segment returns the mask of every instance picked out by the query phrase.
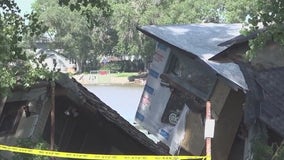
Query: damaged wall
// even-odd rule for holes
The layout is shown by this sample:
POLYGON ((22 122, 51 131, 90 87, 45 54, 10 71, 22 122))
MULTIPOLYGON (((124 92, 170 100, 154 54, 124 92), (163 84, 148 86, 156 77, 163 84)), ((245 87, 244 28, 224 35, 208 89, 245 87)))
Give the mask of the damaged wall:
MULTIPOLYGON (((47 95, 46 86, 41 87, 28 90, 20 90, 15 92, 10 96, 8 97, 1 114, 1 122, 0 126, 6 125, 3 124, 10 121, 5 117, 9 116, 13 116, 15 118, 12 123, 15 125, 15 130, 12 132, 8 132, 0 135, 0 141, 2 144, 13 145, 17 144, 17 141, 22 138, 27 138, 38 139, 42 134, 47 118, 46 114, 49 113, 49 106, 47 98, 46 100, 47 95), (17 115, 11 115, 11 111, 5 112, 5 107, 8 108, 13 108, 13 107, 17 109, 17 115), (18 120, 18 122, 15 121, 18 120)), ((3 157, 9 157, 13 154, 7 152, 3 152, 3 157)))
MULTIPOLYGON (((161 62, 154 58, 147 81, 146 85, 144 89, 136 116, 136 120, 150 132, 158 137, 171 148, 172 141, 183 149, 180 154, 204 155, 205 149, 204 133, 205 109, 205 104, 207 100, 211 100, 213 118, 216 120, 215 135, 213 142, 213 154, 214 159, 223 160, 227 160, 229 156, 242 119, 242 113, 244 98, 244 92, 231 82, 218 74, 208 65, 204 61, 187 56, 185 52, 166 46, 163 48, 169 48, 164 52, 159 50, 159 46, 164 45, 158 42, 156 52, 165 57, 166 65, 159 65, 160 69, 158 71, 156 66, 161 62), (175 130, 180 123, 184 123, 184 129, 182 134, 178 134, 175 130), (188 109, 184 120, 177 116, 182 115, 184 107, 188 109), (163 139, 165 135, 175 137, 180 136, 179 138, 173 139, 163 139), (176 112, 176 121, 170 121, 171 115, 176 112), (160 130, 165 130, 167 134, 160 130), (178 115, 176 111, 181 112, 178 115), (169 52, 169 56, 164 56, 168 54, 169 52), (148 96, 149 94, 154 96, 148 96)), ((180 148, 173 148, 178 150, 180 148)))

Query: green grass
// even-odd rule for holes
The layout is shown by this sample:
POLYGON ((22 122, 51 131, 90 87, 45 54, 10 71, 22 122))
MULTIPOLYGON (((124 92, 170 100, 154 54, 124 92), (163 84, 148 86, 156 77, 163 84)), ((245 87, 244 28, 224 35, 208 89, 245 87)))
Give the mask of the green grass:
MULTIPOLYGON (((138 72, 119 72, 117 73, 110 73, 110 75, 108 76, 115 77, 127 77, 135 75, 138 75, 138 72)), ((82 74, 90 74, 86 72, 84 73, 82 74)))
POLYGON ((112 73, 110 74, 114 77, 127 77, 135 75, 139 75, 138 74, 137 72, 122 72, 120 73, 112 73))

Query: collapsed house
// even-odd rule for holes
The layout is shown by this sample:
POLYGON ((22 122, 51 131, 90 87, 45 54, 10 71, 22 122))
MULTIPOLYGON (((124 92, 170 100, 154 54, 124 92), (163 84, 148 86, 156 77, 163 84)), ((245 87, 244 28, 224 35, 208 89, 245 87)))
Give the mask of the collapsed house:
MULTIPOLYGON (((55 82, 55 123, 54 140, 57 150, 61 151, 87 153, 114 154, 168 154, 168 149, 164 145, 155 143, 144 134, 137 129, 93 94, 73 79, 70 79, 67 75, 63 75, 55 82)), ((45 82, 41 82, 29 89, 16 89, 4 102, 1 107, 0 128, 0 140, 1 144, 12 145, 17 145, 17 140, 25 138, 31 138, 35 140, 42 138, 47 142, 50 142, 51 134, 52 131, 50 114, 51 110, 51 88, 50 83, 45 82)), ((1 155, 5 157, 12 157, 11 153, 3 151, 1 155)))
POLYGON ((275 146, 283 144, 284 130, 283 126, 284 118, 283 114, 284 94, 284 58, 280 45, 273 43, 269 43, 263 48, 258 50, 257 56, 247 63, 244 56, 248 48, 248 40, 254 38, 256 34, 245 36, 240 35, 241 24, 208 24, 200 24, 178 25, 158 26, 154 25, 138 27, 138 30, 157 41, 155 52, 145 87, 136 114, 136 121, 151 133, 155 135, 170 148, 170 154, 204 155, 205 149, 204 133, 205 101, 211 101, 212 107, 212 118, 216 121, 214 137, 212 141, 212 160, 252 160, 254 155, 253 149, 256 138, 263 133, 268 134, 268 138, 263 140, 269 144, 275 146))
POLYGON ((238 64, 244 74, 249 90, 246 95, 246 101, 244 105, 244 117, 243 122, 246 127, 245 150, 244 159, 252 160, 253 154, 252 149, 255 141, 260 137, 263 138, 264 142, 271 146, 280 146, 283 144, 284 134, 284 104, 284 62, 283 47, 276 43, 269 40, 263 47, 258 49, 255 56, 248 63, 245 59, 245 54, 248 48, 248 41, 256 36, 256 32, 246 37, 241 35, 223 43, 222 45, 230 45, 232 46, 210 59, 221 63, 234 62, 238 64), (262 136, 263 133, 266 136, 262 136))
POLYGON ((236 142, 244 144, 244 140, 239 140, 239 135, 242 129, 241 126, 243 118, 243 106, 248 88, 244 77, 238 65, 232 62, 224 63, 218 63, 209 59, 231 46, 219 46, 220 43, 227 41, 239 35, 241 24, 189 24, 191 25, 145 26, 137 29, 157 41, 155 52, 147 80, 136 115, 136 121, 151 133, 160 138, 160 140, 169 146, 171 154, 179 154, 204 155, 205 150, 204 131, 205 105, 206 101, 211 101, 213 117, 216 121, 214 137, 212 141, 212 155, 213 159, 224 160, 231 159, 237 156, 236 160, 242 159, 243 151, 239 151, 236 155, 232 155, 232 150, 238 150, 236 142))

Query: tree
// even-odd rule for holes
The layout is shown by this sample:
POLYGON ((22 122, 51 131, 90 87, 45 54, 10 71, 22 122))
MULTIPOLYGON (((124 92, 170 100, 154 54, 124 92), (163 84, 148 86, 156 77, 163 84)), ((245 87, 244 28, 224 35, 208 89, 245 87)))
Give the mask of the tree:
POLYGON ((5 0, 0 2, 0 65, 0 96, 6 96, 12 88, 13 89, 17 84, 28 88, 37 78, 44 78, 47 73, 43 66, 41 66, 40 61, 35 59, 30 55, 22 48, 21 43, 23 40, 23 36, 29 34, 38 34, 42 32, 46 28, 42 27, 35 14, 28 15, 27 14, 25 18, 20 16, 20 10, 14 0, 5 0), (24 20, 29 20, 29 24, 27 26, 24 20))
POLYGON ((279 44, 279 45, 284 46, 284 27, 283 23, 284 19, 284 5, 283 1, 279 0, 257 0, 256 7, 256 12, 250 14, 250 18, 248 20, 248 29, 246 30, 246 34, 255 33, 257 33, 257 37, 254 39, 250 40, 249 44, 250 46, 250 50, 248 53, 249 58, 252 58, 256 54, 258 49, 264 46, 267 42, 272 41, 279 44))
MULTIPOLYGON (((113 45, 114 41, 109 36, 115 35, 108 24, 107 18, 108 14, 104 9, 100 8, 96 8, 94 4, 100 4, 98 0, 97 3, 91 3, 91 1, 86 3, 82 1, 75 3, 64 1, 64 5, 60 6, 56 0, 52 0, 48 1, 44 0, 37 0, 33 6, 35 12, 39 14, 39 19, 45 22, 43 23, 49 27, 47 34, 51 40, 50 49, 62 49, 64 55, 72 59, 75 59, 81 69, 89 62, 95 60, 98 54, 105 52, 109 52, 109 46, 113 45)), ((104 2, 103 6, 105 6, 104 2)), ((101 7, 101 5, 97 5, 101 7)))
POLYGON ((259 0, 226 0, 225 3, 225 9, 224 7, 225 16, 224 14, 225 22, 230 23, 244 23, 249 15, 250 15, 256 12, 256 10, 258 2, 257 1, 259 0))
POLYGON ((247 15, 254 11, 253 7, 256 0, 218 0, 207 1, 185 0, 162 1, 160 0, 142 0, 138 1, 134 0, 125 0, 123 1, 111 1, 110 4, 114 12, 112 19, 114 27, 118 34, 118 44, 115 48, 116 52, 123 54, 136 54, 143 55, 143 57, 151 57, 154 45, 148 38, 136 30, 136 26, 151 25, 153 24, 158 25, 196 23, 208 22, 221 23, 241 23, 245 21, 247 15))

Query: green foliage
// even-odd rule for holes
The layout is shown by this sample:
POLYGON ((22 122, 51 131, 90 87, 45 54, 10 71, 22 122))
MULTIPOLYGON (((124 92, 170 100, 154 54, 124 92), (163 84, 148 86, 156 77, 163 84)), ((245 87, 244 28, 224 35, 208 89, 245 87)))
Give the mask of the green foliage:
POLYGON ((282 143, 277 149, 272 158, 272 160, 283 160, 284 154, 284 148, 283 141, 282 143))
POLYGON ((119 73, 115 73, 114 76, 117 77, 125 77, 136 76, 137 74, 137 72, 123 72, 119 73))
POLYGON ((49 27, 46 35, 49 35, 48 40, 49 38, 52 42, 49 48, 54 49, 63 49, 65 56, 69 58, 74 59, 79 65, 80 69, 84 68, 89 62, 95 62, 98 54, 106 54, 111 53, 111 49, 116 42, 116 33, 111 27, 108 17, 111 12, 109 9, 108 4, 104 1, 62 1, 58 4, 58 0, 37 0, 33 6, 35 12, 39 14, 39 19, 44 22, 45 25, 49 27), (62 4, 61 8, 59 4, 62 4), (75 9, 71 9, 75 7, 75 9))
POLYGON ((43 72, 44 68, 36 68, 35 65, 39 65, 34 63, 32 56, 28 55, 21 45, 24 36, 29 34, 30 35, 40 34, 41 32, 45 31, 46 27, 41 27, 41 24, 38 20, 36 15, 34 14, 27 15, 23 18, 20 14, 20 10, 14 0, 4 0, 0 2, 0 76, 0 95, 4 96, 8 94, 10 90, 17 85, 20 85, 26 87, 30 86, 34 81, 35 79, 44 78, 38 75, 43 72), (26 24, 26 20, 29 20, 29 24, 26 24))
POLYGON ((253 160, 283 160, 284 154, 284 150, 283 141, 282 144, 279 146, 271 146, 266 143, 268 142, 266 142, 261 139, 256 139, 253 144, 253 160), (275 151, 272 149, 276 148, 276 150, 275 151))
POLYGON ((106 64, 101 67, 100 70, 110 70, 111 73, 120 72, 122 71, 123 67, 123 63, 119 62, 110 62, 106 64))
POLYGON ((118 42, 114 49, 114 53, 125 54, 138 54, 143 56, 143 58, 152 57, 154 46, 154 42, 136 30, 136 26, 150 25, 154 24, 155 25, 179 24, 208 22, 221 23, 240 23, 244 22, 247 15, 254 11, 255 1, 257 0, 217 0, 207 1, 185 0, 162 1, 152 0, 142 0, 138 1, 134 0, 130 0, 126 1, 110 1, 113 12, 112 19, 114 27, 118 34, 118 42))
POLYGON ((152 56, 155 45, 154 41, 138 31, 136 27, 145 25, 154 24, 160 25, 167 24, 195 23, 208 22, 222 23, 239 22, 243 22, 248 14, 252 12, 255 0, 250 1, 248 0, 221 0, 204 1, 184 0, 165 1, 149 0, 105 0, 101 1, 87 0, 59 0, 59 2, 55 0, 45 1, 47 0, 37 0, 33 7, 36 13, 40 14, 40 20, 44 21, 45 25, 49 27, 47 34, 53 43, 50 47, 54 49, 64 49, 64 54, 69 58, 75 59, 80 64, 79 68, 83 68, 90 63, 96 62, 95 60, 98 55, 141 55, 145 60, 152 56))
MULTIPOLYGON (((26 138, 24 139, 19 139, 17 145, 17 146, 27 148, 39 149, 48 150, 49 145, 44 141, 43 140, 39 140, 35 141, 30 138, 26 138)), ((39 156, 30 154, 16 153, 15 154, 12 159, 13 160, 48 160, 51 158, 44 156, 39 156)))
POLYGON ((247 18, 247 16, 252 14, 256 12, 258 2, 257 4, 257 1, 259 0, 237 0, 235 1, 231 0, 227 0, 223 3, 225 4, 224 11, 224 16, 225 22, 230 23, 243 23, 247 18))
POLYGON ((276 145, 278 144, 274 143, 270 145, 268 143, 268 136, 266 132, 264 130, 263 132, 254 138, 252 145, 253 160, 283 160, 284 154, 284 142, 283 140, 279 147, 276 145))
POLYGON ((258 29, 257 25, 261 22, 267 28, 265 32, 260 32, 258 38, 250 42, 251 49, 249 52, 249 58, 253 57, 256 50, 270 40, 276 41, 281 44, 284 44, 283 35, 283 3, 278 0, 219 0, 205 1, 183 0, 164 1, 154 0, 104 0, 100 1, 90 0, 37 0, 33 6, 34 12, 24 17, 19 16, 20 11, 13 0, 5 0, 0 2, 0 8, 2 8, 0 16, 0 64, 1 82, 0 89, 6 93, 8 89, 19 83, 20 77, 27 78, 23 82, 25 86, 29 86, 35 77, 39 77, 44 78, 38 74, 45 71, 34 71, 29 56, 23 51, 23 47, 28 48, 34 47, 33 43, 40 37, 49 35, 47 39, 51 41, 49 48, 54 49, 62 49, 66 57, 73 59, 79 64, 79 68, 86 68, 86 66, 97 66, 97 60, 97 55, 140 55, 146 60, 152 56, 155 45, 154 41, 138 31, 136 27, 145 25, 156 24, 158 25, 171 24, 211 22, 218 23, 240 23, 244 22, 247 16, 250 15, 248 32, 253 32, 258 29), (29 72, 15 72, 18 66, 23 66, 29 72), (21 63, 21 65, 15 65, 14 62, 21 63), (30 25, 25 25, 28 19, 30 25), (44 35, 40 33, 47 31, 44 35))
POLYGON ((272 41, 284 46, 284 28, 283 24, 284 16, 284 5, 283 1, 277 0, 257 0, 256 7, 256 12, 252 12, 248 21, 246 33, 247 34, 255 32, 259 32, 256 38, 250 41, 250 45, 249 43, 251 49, 248 53, 249 58, 250 58, 254 57, 258 50, 262 48, 267 42, 271 42, 272 41), (262 30, 258 29, 262 28, 262 30))
POLYGON ((253 160, 267 160, 271 159, 273 154, 273 150, 272 147, 267 144, 267 135, 263 134, 261 135, 260 136, 255 138, 252 146, 253 158, 253 160))
POLYGON ((60 6, 68 6, 71 11, 77 11, 81 13, 81 15, 87 16, 86 17, 89 24, 89 27, 94 27, 94 25, 99 25, 99 21, 98 20, 93 18, 93 9, 96 8, 97 10, 99 9, 103 17, 107 17, 111 15, 112 13, 111 7, 110 7, 109 3, 105 0, 95 1, 97 0, 59 0, 59 2, 58 2, 60 6))

